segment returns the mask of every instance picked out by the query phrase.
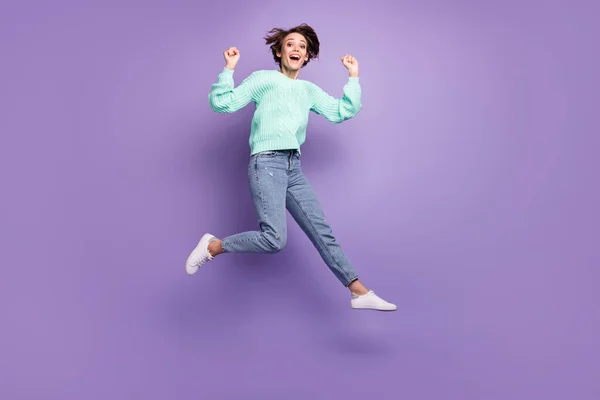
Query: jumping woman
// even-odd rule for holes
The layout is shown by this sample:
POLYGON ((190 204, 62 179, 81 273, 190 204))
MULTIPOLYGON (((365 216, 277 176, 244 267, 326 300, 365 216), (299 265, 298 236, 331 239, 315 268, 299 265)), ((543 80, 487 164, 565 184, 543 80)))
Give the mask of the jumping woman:
POLYGON ((239 49, 232 47, 223 52, 226 64, 208 96, 211 107, 217 113, 233 113, 253 101, 255 108, 249 141, 251 151, 248 172, 250 190, 261 230, 234 234, 220 239, 208 233, 204 235, 187 259, 186 272, 191 275, 207 262, 224 253, 273 253, 283 250, 287 241, 286 208, 313 244, 325 263, 341 283, 351 291, 351 308, 392 311, 397 309, 396 305, 389 303, 364 286, 354 268, 335 239, 312 187, 302 171, 300 161, 300 146, 305 142, 309 111, 313 111, 334 123, 340 123, 357 115, 362 108, 358 61, 348 53, 340 59, 350 74, 341 99, 335 99, 311 82, 297 79, 301 69, 318 56, 320 43, 314 30, 305 23, 288 30, 273 28, 265 38, 280 69, 256 71, 234 88, 233 74, 240 57, 239 49))

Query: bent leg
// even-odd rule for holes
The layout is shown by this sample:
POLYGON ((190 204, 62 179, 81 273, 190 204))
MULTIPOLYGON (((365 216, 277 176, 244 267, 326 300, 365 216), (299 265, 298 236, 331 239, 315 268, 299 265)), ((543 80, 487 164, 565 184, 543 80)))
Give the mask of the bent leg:
POLYGON ((285 247, 287 239, 286 214, 286 193, 288 182, 288 175, 286 171, 286 158, 273 152, 257 154, 251 158, 248 170, 249 185, 257 216, 260 231, 249 231, 236 234, 223 238, 221 242, 221 246, 224 253, 271 253, 280 251, 285 247))

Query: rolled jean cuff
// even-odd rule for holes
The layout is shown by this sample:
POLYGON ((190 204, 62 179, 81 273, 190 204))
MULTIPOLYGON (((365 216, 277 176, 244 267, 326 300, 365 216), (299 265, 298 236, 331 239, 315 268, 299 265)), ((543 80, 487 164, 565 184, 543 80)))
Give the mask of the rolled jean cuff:
POLYGON ((344 286, 347 287, 353 282, 356 280, 358 280, 358 275, 355 274, 353 277, 347 279, 346 282, 343 282, 344 286))
POLYGON ((227 248, 227 242, 226 238, 225 238, 221 240, 221 248, 223 252, 223 253, 227 253, 230 251, 227 248))

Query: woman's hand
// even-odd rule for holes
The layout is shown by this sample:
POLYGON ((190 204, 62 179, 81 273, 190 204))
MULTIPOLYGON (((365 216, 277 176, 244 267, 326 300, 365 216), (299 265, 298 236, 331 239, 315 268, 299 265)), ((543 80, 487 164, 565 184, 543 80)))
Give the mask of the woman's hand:
POLYGON ((350 78, 351 77, 358 77, 359 73, 359 69, 358 62, 355 58, 348 54, 345 55, 345 56, 341 58, 341 60, 344 66, 348 69, 350 78))
POLYGON ((229 49, 225 50, 224 55, 224 56, 226 63, 226 68, 231 69, 229 70, 234 70, 240 58, 240 54, 239 50, 235 47, 230 47, 229 49))

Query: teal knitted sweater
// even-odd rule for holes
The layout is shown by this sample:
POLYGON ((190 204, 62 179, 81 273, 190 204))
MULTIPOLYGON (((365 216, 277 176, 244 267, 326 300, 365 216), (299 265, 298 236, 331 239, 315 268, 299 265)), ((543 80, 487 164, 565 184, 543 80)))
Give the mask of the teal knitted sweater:
POLYGON ((337 100, 312 83, 304 80, 293 80, 277 70, 263 70, 254 72, 234 88, 233 71, 224 67, 208 96, 211 108, 216 112, 225 113, 232 113, 244 107, 252 101, 256 105, 251 127, 249 142, 252 155, 262 151, 292 149, 300 150, 300 146, 305 142, 309 111, 319 114, 334 123, 339 123, 355 116, 361 109, 361 89, 358 78, 350 77, 343 90, 343 97, 337 100))

